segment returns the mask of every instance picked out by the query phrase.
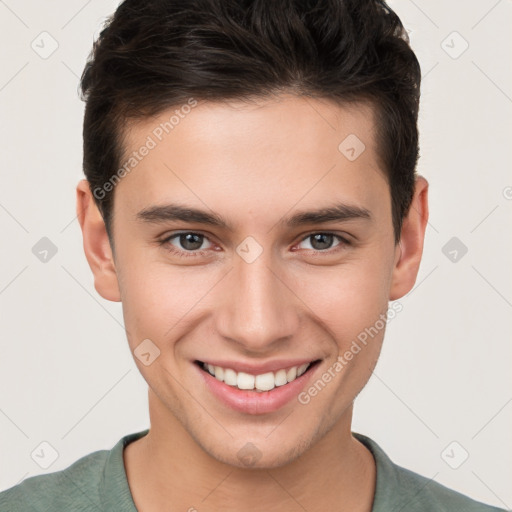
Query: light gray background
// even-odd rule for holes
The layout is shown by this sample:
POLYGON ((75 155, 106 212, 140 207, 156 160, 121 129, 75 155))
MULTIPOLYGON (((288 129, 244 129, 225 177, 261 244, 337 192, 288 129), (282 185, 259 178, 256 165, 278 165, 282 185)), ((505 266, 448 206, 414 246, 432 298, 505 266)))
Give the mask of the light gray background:
MULTIPOLYGON (((510 31, 512 18, 511 0, 453 1, 390 1, 405 24, 422 67, 423 77, 420 123, 421 149, 419 172, 430 181, 430 218, 423 261, 415 288, 401 300, 403 311, 389 324, 380 361, 372 378, 356 402, 353 430, 371 436, 399 464, 482 501, 506 508, 512 507, 512 404, 510 331, 512 306, 511 251, 512 177, 511 173, 512 87, 510 31), (459 464, 467 450, 469 457, 457 470, 450 467, 459 464), (457 246, 443 247, 455 236, 457 246), (462 258, 461 243, 469 250, 462 258)), ((118 1, 80 0, 0 0, 0 142, 1 146, 0 231, 2 235, 0 277, 1 344, 0 357, 0 489, 8 488, 29 476, 62 469, 91 451, 109 448, 123 435, 149 427, 146 386, 131 357, 123 329, 121 305, 103 300, 94 290, 92 276, 83 253, 80 229, 75 216, 75 185, 81 177, 83 104, 77 96, 78 80, 87 56, 106 16, 115 11, 118 1), (48 237, 59 251, 44 264, 31 250, 42 237, 48 237), (44 453, 50 463, 52 450, 41 442, 48 442, 59 456, 48 468, 40 467, 36 454, 44 453), (52 38, 59 44, 54 54, 39 56, 52 49, 52 38)))

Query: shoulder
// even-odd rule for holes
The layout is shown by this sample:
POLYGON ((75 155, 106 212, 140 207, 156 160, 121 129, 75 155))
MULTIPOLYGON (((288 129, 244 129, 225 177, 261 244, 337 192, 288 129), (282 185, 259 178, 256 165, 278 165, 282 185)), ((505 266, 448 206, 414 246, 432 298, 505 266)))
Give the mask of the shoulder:
POLYGON ((99 492, 102 474, 109 451, 104 449, 84 456, 65 469, 51 473, 29 477, 19 484, 0 493, 0 512, 43 512, 55 510, 84 511, 101 509, 99 492))
POLYGON ((0 512, 89 512, 114 511, 137 512, 128 485, 123 459, 123 451, 125 446, 131 442, 147 434, 149 429, 129 434, 123 437, 110 449, 99 450, 84 456, 65 469, 51 473, 30 477, 19 484, 0 493, 0 512))
POLYGON ((406 510, 410 512, 418 511, 425 512, 502 512, 506 509, 498 508, 482 503, 410 470, 395 464, 377 443, 366 436, 353 432, 354 437, 365 445, 372 453, 376 462, 377 471, 376 488, 373 512, 384 512, 390 510, 406 510))
POLYGON ((445 486, 433 480, 425 477, 400 466, 395 466, 398 484, 398 489, 407 489, 406 498, 419 510, 425 511, 467 512, 502 512, 504 509, 497 508, 475 500, 467 496, 445 486))

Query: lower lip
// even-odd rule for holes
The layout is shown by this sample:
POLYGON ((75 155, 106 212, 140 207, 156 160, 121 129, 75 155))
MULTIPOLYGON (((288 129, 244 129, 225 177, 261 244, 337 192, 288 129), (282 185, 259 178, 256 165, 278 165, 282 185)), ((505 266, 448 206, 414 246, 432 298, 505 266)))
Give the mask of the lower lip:
POLYGON ((226 405, 235 410, 243 413, 256 415, 270 413, 279 409, 298 396, 303 389, 318 365, 318 362, 312 364, 305 373, 291 382, 285 385, 276 387, 269 391, 260 392, 245 390, 241 390, 218 380, 209 373, 201 369, 197 363, 194 364, 203 379, 210 392, 226 405))

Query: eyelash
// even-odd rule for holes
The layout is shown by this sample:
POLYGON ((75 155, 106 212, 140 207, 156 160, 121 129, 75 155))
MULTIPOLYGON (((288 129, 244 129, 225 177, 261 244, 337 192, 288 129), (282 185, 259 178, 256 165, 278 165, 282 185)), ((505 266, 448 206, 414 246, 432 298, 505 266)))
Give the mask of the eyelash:
MULTIPOLYGON (((195 257, 204 256, 207 250, 197 250, 191 251, 183 250, 179 250, 170 245, 166 245, 173 239, 182 235, 191 234, 200 236, 208 239, 207 236, 197 232, 187 231, 175 233, 159 241, 160 246, 167 246, 166 250, 181 257, 195 257)), ((319 250, 311 249, 313 252, 320 254, 326 253, 327 254, 332 254, 337 252, 343 248, 343 246, 347 246, 352 245, 350 241, 343 237, 334 233, 325 231, 320 231, 318 232, 312 232, 301 239, 299 243, 319 234, 330 235, 338 239, 340 243, 332 249, 319 250)))

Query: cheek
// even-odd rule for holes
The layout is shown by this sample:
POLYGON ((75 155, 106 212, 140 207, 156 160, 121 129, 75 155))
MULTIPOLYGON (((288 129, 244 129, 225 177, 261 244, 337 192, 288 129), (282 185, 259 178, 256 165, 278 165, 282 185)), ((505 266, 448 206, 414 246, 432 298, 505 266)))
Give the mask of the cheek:
POLYGON ((299 400, 311 404, 319 410, 328 410, 326 422, 334 422, 366 384, 371 375, 379 356, 385 331, 388 299, 390 267, 375 260, 364 263, 360 260, 352 265, 340 266, 333 272, 323 276, 319 273, 308 277, 302 290, 304 301, 317 316, 312 321, 316 322, 331 339, 331 356, 324 371, 299 400), (326 393, 319 392, 326 386, 330 390, 326 393), (307 292, 308 287, 315 291, 307 292))
POLYGON ((130 258, 129 263, 123 266, 120 287, 124 319, 132 351, 143 339, 150 338, 164 353, 169 343, 180 338, 193 330, 193 323, 198 320, 195 315, 200 309, 200 304, 208 300, 208 291, 213 288, 220 276, 210 271, 201 271, 198 266, 194 269, 173 267, 163 261, 149 261, 142 258, 130 258))
POLYGON ((381 315, 386 312, 388 305, 390 274, 390 269, 387 263, 382 260, 376 259, 353 262, 327 269, 317 269, 313 272, 304 273, 300 280, 301 284, 300 289, 297 294, 305 303, 329 333, 333 336, 341 351, 346 349, 359 335, 376 324, 382 330, 382 325, 381 315))

